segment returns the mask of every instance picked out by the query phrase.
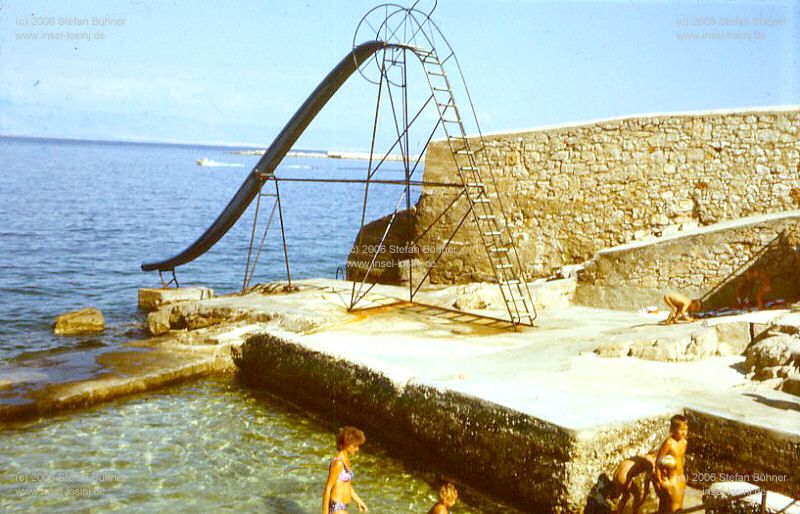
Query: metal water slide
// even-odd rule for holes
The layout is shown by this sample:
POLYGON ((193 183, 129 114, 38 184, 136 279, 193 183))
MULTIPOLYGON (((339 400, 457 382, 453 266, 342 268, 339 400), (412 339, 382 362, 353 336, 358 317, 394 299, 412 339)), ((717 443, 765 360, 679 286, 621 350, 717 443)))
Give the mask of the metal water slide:
POLYGON ((226 207, 206 231, 193 243, 180 253, 166 260, 141 264, 141 270, 146 271, 173 271, 177 267, 188 263, 201 256, 222 238, 239 219, 258 194, 266 178, 271 175, 306 128, 342 85, 353 73, 359 65, 368 59, 376 52, 385 48, 406 48, 405 45, 392 44, 381 41, 371 41, 360 44, 338 63, 309 96, 284 127, 263 155, 226 207))

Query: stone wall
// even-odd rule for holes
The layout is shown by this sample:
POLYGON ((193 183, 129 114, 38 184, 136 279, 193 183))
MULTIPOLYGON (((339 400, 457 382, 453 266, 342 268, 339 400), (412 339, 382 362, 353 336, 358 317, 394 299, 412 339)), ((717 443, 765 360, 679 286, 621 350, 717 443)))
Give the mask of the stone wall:
MULTIPOLYGON (((587 261, 596 251, 638 239, 668 226, 690 222, 703 225, 750 215, 796 209, 800 203, 800 108, 742 112, 681 114, 636 117, 531 131, 485 136, 487 158, 496 175, 497 188, 505 202, 512 231, 527 269, 533 276, 545 276, 562 266, 587 261)), ((490 269, 473 222, 466 223, 454 240, 453 250, 443 256, 432 276, 433 282, 465 282, 491 279, 490 269)), ((424 180, 435 182, 458 181, 447 142, 437 140, 428 147, 424 180)), ((422 232, 454 197, 454 189, 426 187, 416 208, 417 230, 422 232)), ((433 246, 446 240, 461 219, 465 206, 462 201, 430 231, 426 245, 433 246)))
POLYGON ((722 418, 692 409, 687 409, 686 414, 689 421, 690 431, 686 470, 689 481, 694 487, 703 488, 714 482, 729 481, 749 482, 772 491, 776 491, 800 499, 800 435, 790 434, 722 418))
POLYGON ((252 386, 266 389, 323 414, 338 425, 351 424, 364 428, 370 438, 376 436, 404 454, 418 465, 453 476, 462 482, 515 504, 529 512, 574 513, 583 512, 592 490, 604 474, 612 473, 619 460, 650 449, 665 436, 668 417, 641 420, 620 426, 588 431, 575 432, 507 408, 472 397, 409 380, 399 381, 367 367, 306 348, 277 333, 250 337, 234 357, 241 380, 252 386))
POLYGON ((766 300, 782 299, 792 301, 800 297, 800 253, 796 250, 800 240, 800 210, 783 214, 755 217, 731 223, 725 223, 647 244, 637 244, 601 252, 580 272, 575 301, 585 305, 626 309, 635 309, 650 305, 664 306, 660 299, 669 291, 678 291, 703 300, 704 309, 714 309, 736 305, 738 294, 753 296, 752 286, 747 286, 744 274, 748 269, 758 270, 771 279, 771 290, 764 295, 766 300))

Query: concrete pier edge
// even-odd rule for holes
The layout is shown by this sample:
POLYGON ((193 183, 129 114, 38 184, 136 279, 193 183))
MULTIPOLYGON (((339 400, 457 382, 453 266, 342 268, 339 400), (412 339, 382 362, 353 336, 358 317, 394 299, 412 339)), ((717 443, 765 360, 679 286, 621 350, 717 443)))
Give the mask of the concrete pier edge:
MULTIPOLYGON (((465 483, 528 511, 561 513, 584 512, 595 488, 602 486, 601 475, 610 473, 622 459, 654 449, 665 436, 672 413, 588 430, 572 430, 481 399, 422 383, 409 376, 390 376, 350 360, 309 349, 284 332, 267 332, 248 338, 245 344, 232 352, 240 379, 251 387, 265 389, 336 420, 339 424, 354 424, 405 452, 413 452, 414 460, 431 463, 465 483)), ((696 409, 682 409, 692 424, 693 454, 688 458, 693 468, 706 473, 757 468, 757 472, 787 477, 785 481, 765 485, 769 488, 796 496, 800 493, 800 478, 795 474, 800 465, 800 436, 745 424, 696 409)), ((694 485, 702 487, 705 483, 694 481, 694 485)))

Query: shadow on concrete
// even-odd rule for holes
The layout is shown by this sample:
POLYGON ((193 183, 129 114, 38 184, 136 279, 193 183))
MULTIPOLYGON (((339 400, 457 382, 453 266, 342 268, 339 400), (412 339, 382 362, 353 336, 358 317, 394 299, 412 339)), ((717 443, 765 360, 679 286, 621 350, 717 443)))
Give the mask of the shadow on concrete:
POLYGON ((752 393, 747 393, 743 396, 746 396, 752 398, 757 402, 766 405, 770 407, 777 408, 785 410, 791 410, 800 411, 800 402, 795 402, 783 400, 777 400, 768 398, 758 394, 752 393))
POLYGON ((800 245, 791 241, 784 231, 754 254, 752 258, 735 270, 701 298, 704 311, 737 308, 757 307, 757 299, 759 292, 768 308, 781 299, 785 303, 792 303, 800 298, 800 245))

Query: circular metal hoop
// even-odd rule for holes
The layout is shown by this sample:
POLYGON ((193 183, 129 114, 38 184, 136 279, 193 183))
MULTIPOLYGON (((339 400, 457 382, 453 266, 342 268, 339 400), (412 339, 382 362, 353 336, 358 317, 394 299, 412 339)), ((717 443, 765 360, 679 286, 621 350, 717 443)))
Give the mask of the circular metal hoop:
POLYGON ((359 74, 369 82, 378 85, 381 80, 381 74, 391 83, 396 86, 403 86, 389 78, 389 69, 404 62, 401 54, 405 51, 403 47, 419 47, 432 50, 432 38, 425 26, 429 19, 430 13, 426 14, 411 7, 407 8, 397 4, 383 4, 368 11, 359 22, 353 37, 353 49, 361 42, 372 40, 381 41, 394 46, 389 47, 377 52, 363 62, 357 62, 359 74))

